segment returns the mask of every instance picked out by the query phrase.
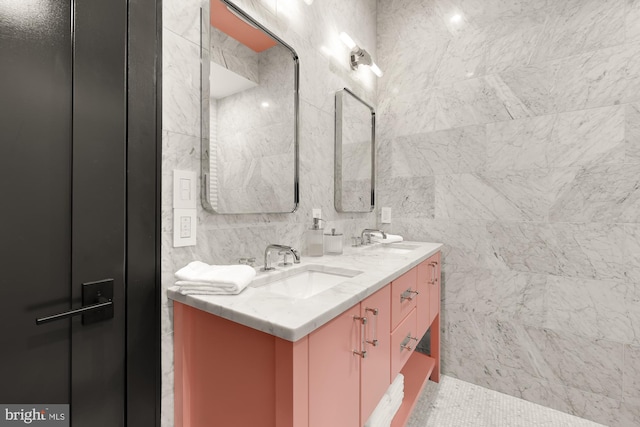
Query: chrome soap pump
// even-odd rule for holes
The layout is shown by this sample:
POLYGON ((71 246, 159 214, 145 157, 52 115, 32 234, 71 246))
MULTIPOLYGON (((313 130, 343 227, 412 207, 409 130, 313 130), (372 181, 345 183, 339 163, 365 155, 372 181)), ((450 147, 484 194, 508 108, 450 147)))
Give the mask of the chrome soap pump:
POLYGON ((313 223, 312 228, 307 231, 307 251, 309 256, 322 256, 324 252, 324 236, 322 227, 320 225, 320 221, 324 221, 319 218, 313 218, 313 223))

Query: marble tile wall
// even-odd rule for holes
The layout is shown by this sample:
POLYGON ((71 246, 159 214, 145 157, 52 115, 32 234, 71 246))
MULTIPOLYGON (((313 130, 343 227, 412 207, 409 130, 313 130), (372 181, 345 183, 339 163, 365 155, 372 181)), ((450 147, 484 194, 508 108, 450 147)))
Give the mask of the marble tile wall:
MULTIPOLYGON (((311 223, 311 208, 321 208, 329 227, 334 227, 348 238, 363 229, 375 225, 374 214, 340 214, 335 211, 333 193, 334 92, 346 86, 374 106, 376 96, 376 79, 366 70, 352 72, 348 65, 348 51, 339 38, 339 32, 345 31, 375 56, 376 46, 376 0, 317 0, 310 6, 301 0, 235 0, 238 5, 267 26, 296 50, 300 58, 300 207, 294 214, 260 215, 211 215, 198 206, 198 246, 182 248, 172 248, 172 173, 174 169, 200 171, 200 131, 199 0, 164 0, 163 5, 163 152, 162 175, 163 184, 162 211, 162 284, 164 290, 175 282, 174 272, 192 260, 200 260, 211 263, 234 263, 241 257, 261 257, 268 243, 283 243, 304 249, 304 233, 311 223)), ((162 427, 173 427, 173 357, 172 306, 162 292, 162 427)))
POLYGON ((392 207, 391 231, 411 239, 443 242, 442 336, 444 373, 452 376, 612 426, 640 426, 640 19, 640 0, 378 0, 377 58, 386 75, 378 81, 379 205, 392 207))

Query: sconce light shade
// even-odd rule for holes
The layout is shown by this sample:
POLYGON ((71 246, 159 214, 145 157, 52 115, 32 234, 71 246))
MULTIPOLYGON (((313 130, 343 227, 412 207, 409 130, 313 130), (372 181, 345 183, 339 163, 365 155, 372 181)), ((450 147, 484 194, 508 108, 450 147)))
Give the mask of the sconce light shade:
POLYGON ((368 66, 372 69, 370 70, 379 77, 382 77, 383 73, 380 69, 373 61, 370 54, 364 49, 359 47, 347 33, 341 31, 340 37, 344 44, 351 50, 350 57, 350 64, 352 69, 355 70, 361 65, 368 66))
POLYGON ((343 32, 340 33, 340 38, 345 45, 350 49, 353 49, 357 47, 356 43, 353 40, 347 33, 343 32))

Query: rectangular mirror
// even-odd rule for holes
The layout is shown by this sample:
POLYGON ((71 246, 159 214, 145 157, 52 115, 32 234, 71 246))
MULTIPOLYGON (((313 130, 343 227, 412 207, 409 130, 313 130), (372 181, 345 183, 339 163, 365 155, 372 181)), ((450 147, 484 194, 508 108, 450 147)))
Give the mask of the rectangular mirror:
POLYGON ((336 92, 335 99, 335 206, 338 212, 370 212, 374 209, 375 201, 375 109, 348 89, 345 88, 336 92))
POLYGON ((201 66, 202 162, 202 196, 204 209, 221 214, 282 213, 295 211, 299 202, 298 185, 298 157, 299 73, 298 56, 291 47, 254 19, 228 0, 205 0, 202 10, 201 66))

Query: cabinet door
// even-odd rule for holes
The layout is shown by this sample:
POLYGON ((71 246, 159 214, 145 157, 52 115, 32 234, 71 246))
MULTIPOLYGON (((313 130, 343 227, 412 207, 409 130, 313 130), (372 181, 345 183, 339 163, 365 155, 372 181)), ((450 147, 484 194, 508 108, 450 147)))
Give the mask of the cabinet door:
POLYGON ((361 356, 353 352, 362 350, 361 336, 360 303, 309 335, 309 427, 358 427, 360 417, 359 408, 360 374, 361 356))
POLYGON ((431 324, 440 310, 441 274, 441 254, 437 253, 428 259, 430 268, 429 291, 429 326, 431 324))
POLYGON ((360 384, 361 404, 360 408, 361 414, 361 426, 365 423, 383 396, 390 384, 390 364, 389 360, 390 350, 390 326, 391 322, 390 303, 391 286, 389 284, 360 303, 360 316, 366 318, 364 346, 367 352, 366 357, 361 360, 361 375, 360 384))

